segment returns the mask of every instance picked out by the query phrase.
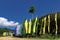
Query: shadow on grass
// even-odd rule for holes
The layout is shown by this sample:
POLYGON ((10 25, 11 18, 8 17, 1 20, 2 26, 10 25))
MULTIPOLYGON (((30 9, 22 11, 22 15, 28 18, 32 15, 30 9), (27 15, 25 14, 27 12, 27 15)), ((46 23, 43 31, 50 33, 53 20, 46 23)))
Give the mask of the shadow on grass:
POLYGON ((40 39, 52 39, 50 40, 56 39, 60 39, 60 35, 54 35, 50 34, 47 34, 43 35, 39 35, 35 36, 37 35, 31 36, 33 35, 27 35, 19 36, 15 36, 13 37, 22 38, 29 38, 40 39))

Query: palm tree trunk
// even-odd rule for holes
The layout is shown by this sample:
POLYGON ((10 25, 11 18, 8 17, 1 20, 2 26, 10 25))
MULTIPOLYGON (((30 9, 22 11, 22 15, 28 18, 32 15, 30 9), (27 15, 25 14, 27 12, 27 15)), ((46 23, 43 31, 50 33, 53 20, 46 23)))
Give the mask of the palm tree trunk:
POLYGON ((32 15, 32 20, 33 18, 33 13, 32 15))

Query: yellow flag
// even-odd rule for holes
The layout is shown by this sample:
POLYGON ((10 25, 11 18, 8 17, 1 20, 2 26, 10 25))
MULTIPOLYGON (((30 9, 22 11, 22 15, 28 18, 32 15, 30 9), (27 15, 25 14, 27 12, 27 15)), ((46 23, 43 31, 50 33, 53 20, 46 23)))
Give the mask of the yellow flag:
POLYGON ((50 33, 50 15, 48 15, 48 33, 50 33))
POLYGON ((46 17, 44 17, 44 25, 43 30, 43 34, 45 34, 46 22, 46 17))
POLYGON ((57 19, 57 13, 56 12, 55 17, 56 29, 56 35, 58 30, 57 19))
POLYGON ((26 19, 25 21, 25 25, 26 33, 28 33, 28 20, 26 19))
POLYGON ((40 33, 38 34, 42 34, 42 30, 43 26, 42 28, 43 22, 43 18, 42 21, 40 29, 40 33))
POLYGON ((36 17, 33 28, 33 33, 36 33, 36 27, 37 17, 36 17))
POLYGON ((29 27, 29 35, 31 32, 32 22, 30 18, 29 27))
POLYGON ((6 36, 6 32, 3 32, 3 36, 6 36))

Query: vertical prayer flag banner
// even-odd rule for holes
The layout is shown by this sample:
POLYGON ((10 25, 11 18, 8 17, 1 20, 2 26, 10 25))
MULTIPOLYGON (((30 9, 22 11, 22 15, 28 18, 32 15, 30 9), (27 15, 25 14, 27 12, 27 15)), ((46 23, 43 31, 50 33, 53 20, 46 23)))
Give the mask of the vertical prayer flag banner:
POLYGON ((58 30, 57 21, 57 12, 55 15, 55 21, 56 25, 55 23, 56 27, 56 33, 55 31, 56 35, 58 30))
POLYGON ((36 27, 37 17, 36 17, 33 28, 33 33, 36 33, 36 27))
POLYGON ((17 34, 16 29, 18 28, 16 27, 15 26, 14 35, 16 35, 17 34))
POLYGON ((44 17, 44 25, 43 30, 43 34, 45 34, 46 24, 46 17, 44 17))
POLYGON ((3 32, 3 36, 6 36, 6 32, 3 32))
POLYGON ((32 24, 32 20, 30 18, 29 25, 29 34, 31 34, 31 30, 32 24))
POLYGON ((19 24, 16 29, 16 33, 17 31, 16 35, 19 35, 20 33, 20 28, 21 28, 19 24))
POLYGON ((50 15, 48 15, 48 33, 50 33, 50 15))
POLYGON ((42 28, 43 23, 43 19, 41 19, 41 23, 39 24, 41 24, 40 29, 40 33, 38 34, 42 34, 43 29, 42 31, 43 26, 42 28))
POLYGON ((26 34, 28 34, 29 29, 28 28, 28 20, 26 18, 25 23, 26 34))

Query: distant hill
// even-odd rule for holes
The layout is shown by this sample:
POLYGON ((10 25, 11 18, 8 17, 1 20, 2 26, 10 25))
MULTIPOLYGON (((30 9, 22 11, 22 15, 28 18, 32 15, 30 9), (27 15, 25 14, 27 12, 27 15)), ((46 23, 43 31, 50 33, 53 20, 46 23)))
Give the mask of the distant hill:
POLYGON ((13 30, 5 28, 0 28, 0 36, 2 36, 3 32, 13 32, 13 30))
POLYGON ((0 28, 0 32, 9 32, 9 31, 13 32, 13 30, 5 28, 0 28))
POLYGON ((15 27, 9 26, 0 26, 0 28, 6 28, 11 30, 15 30, 15 27))

